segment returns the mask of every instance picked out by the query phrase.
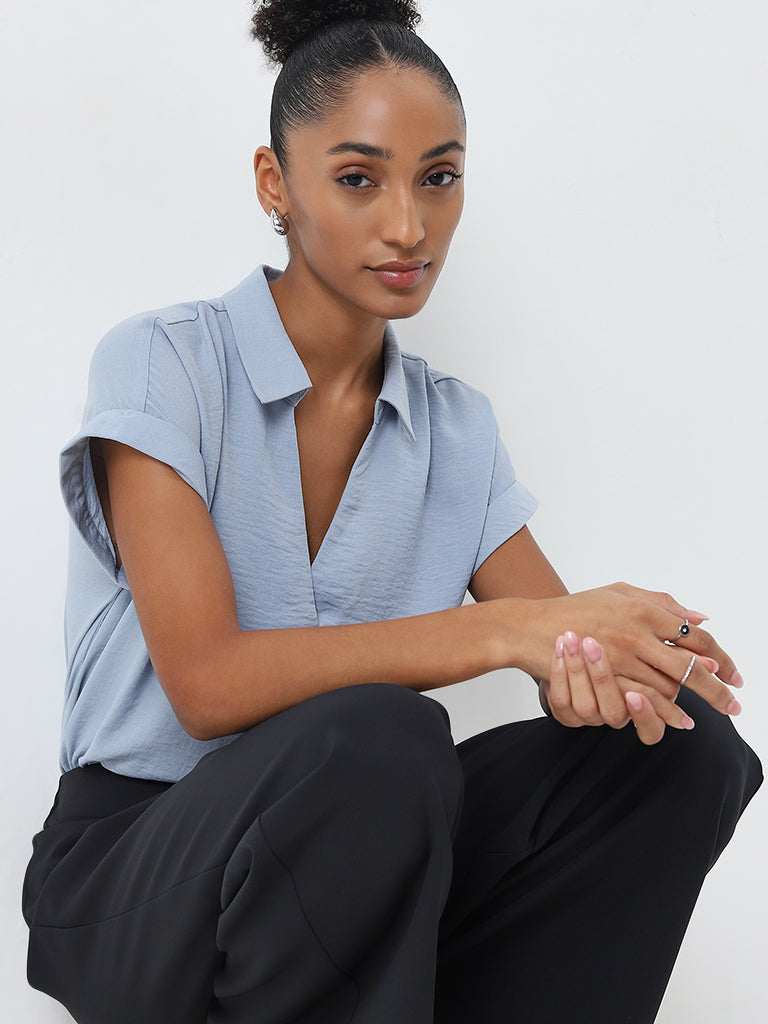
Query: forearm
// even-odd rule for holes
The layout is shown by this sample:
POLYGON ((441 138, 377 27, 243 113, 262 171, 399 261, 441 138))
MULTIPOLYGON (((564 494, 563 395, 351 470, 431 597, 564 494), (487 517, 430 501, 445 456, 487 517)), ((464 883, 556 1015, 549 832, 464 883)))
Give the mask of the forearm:
POLYGON ((525 661, 526 618, 531 614, 530 602, 504 599, 408 618, 352 625, 255 631, 229 630, 200 642, 188 638, 181 645, 188 652, 186 657, 172 656, 164 673, 162 664, 158 673, 184 728, 197 738, 205 739, 241 731, 289 706, 329 690, 369 682, 385 682, 420 690, 434 689, 525 661))

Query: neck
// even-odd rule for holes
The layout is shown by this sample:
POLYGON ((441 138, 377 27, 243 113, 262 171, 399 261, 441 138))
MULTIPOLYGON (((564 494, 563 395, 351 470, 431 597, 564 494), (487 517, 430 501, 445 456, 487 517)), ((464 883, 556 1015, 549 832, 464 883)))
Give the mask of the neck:
POLYGON ((342 393, 365 391, 379 392, 383 377, 383 339, 387 321, 343 302, 338 295, 332 294, 304 268, 299 268, 290 262, 285 272, 269 286, 284 327, 306 369, 314 388, 342 393))

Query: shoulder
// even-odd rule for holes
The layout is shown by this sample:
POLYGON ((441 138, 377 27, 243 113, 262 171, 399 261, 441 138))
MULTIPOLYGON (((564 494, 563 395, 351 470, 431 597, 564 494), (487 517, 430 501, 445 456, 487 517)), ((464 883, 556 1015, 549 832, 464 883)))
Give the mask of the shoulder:
POLYGON ((430 420, 444 422, 456 429, 463 429, 473 432, 489 432, 495 436, 497 428, 491 401, 483 392, 463 381, 453 374, 433 368, 421 357, 403 351, 402 360, 409 391, 416 388, 424 394, 429 408, 430 420))
POLYGON ((137 402, 144 398, 152 380, 180 376, 192 379, 210 374, 212 364, 217 364, 215 350, 221 333, 217 320, 226 314, 221 299, 178 304, 137 314, 122 321, 108 331, 97 345, 92 358, 89 377, 90 389, 99 391, 117 389, 123 397, 133 394, 137 402))
POLYGON ((216 318, 226 315, 222 299, 182 303, 140 313, 125 319, 106 332, 94 352, 94 362, 114 361, 119 365, 122 360, 135 360, 135 354, 147 353, 158 335, 167 338, 172 343, 194 343, 196 339, 204 340, 210 333, 211 322, 209 314, 216 318))

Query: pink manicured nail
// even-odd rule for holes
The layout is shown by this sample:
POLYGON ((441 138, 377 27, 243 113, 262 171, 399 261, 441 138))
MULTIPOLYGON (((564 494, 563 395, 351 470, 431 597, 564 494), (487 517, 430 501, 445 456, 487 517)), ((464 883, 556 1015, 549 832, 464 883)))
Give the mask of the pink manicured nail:
POLYGON ((630 691, 625 694, 625 698, 627 705, 631 711, 638 712, 642 711, 643 703, 642 698, 640 694, 630 691))
POLYGON ((597 663, 602 658, 602 649, 596 640, 591 637, 586 637, 583 641, 582 646, 586 659, 592 663, 597 663))
POLYGON ((739 688, 743 687, 744 681, 741 674, 738 670, 735 671, 730 680, 730 684, 732 687, 739 688))
POLYGON ((742 712, 742 707, 736 699, 732 699, 725 709, 728 715, 737 716, 742 712))
POLYGON ((684 714, 681 719, 681 725, 684 730, 692 730, 695 726, 695 721, 686 714, 684 714))
POLYGON ((688 617, 697 618, 703 621, 709 621, 709 617, 705 614, 695 610, 687 609, 687 613, 688 617))
POLYGON ((700 658, 699 660, 710 673, 714 674, 719 671, 719 663, 713 659, 709 658, 700 658))
POLYGON ((574 655, 578 654, 580 647, 579 638, 571 631, 566 631, 563 638, 565 649, 569 655, 574 655))
POLYGON ((555 646, 555 653, 558 658, 562 658, 564 655, 564 640, 563 636, 559 636, 556 641, 555 646))

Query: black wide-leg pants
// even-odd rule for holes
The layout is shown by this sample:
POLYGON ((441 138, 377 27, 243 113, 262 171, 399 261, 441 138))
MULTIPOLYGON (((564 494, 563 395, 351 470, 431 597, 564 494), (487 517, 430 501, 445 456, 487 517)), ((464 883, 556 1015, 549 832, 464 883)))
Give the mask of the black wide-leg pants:
POLYGON ((423 694, 395 685, 366 683, 315 696, 260 723, 202 761, 177 784, 124 778, 94 764, 63 775, 55 804, 35 844, 24 887, 24 914, 30 926, 29 982, 62 1002, 80 1024, 612 1024, 639 1024, 653 1021, 704 876, 719 855, 762 778, 759 761, 726 719, 687 691, 679 700, 698 723, 692 732, 671 731, 654 747, 640 745, 632 727, 567 729, 548 719, 502 725, 454 745, 443 705, 423 694))

